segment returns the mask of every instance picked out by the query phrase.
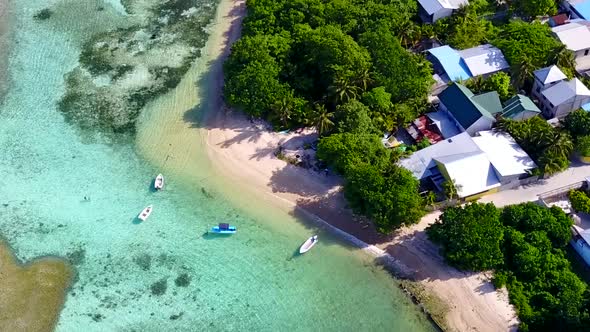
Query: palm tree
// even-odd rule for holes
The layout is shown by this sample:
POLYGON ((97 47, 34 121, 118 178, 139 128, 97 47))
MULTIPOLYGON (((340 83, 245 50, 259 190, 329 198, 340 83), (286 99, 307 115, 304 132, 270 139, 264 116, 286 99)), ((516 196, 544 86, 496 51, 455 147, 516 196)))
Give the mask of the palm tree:
POLYGON ((575 57, 574 53, 570 50, 563 44, 558 48, 557 48, 553 54, 551 61, 563 70, 570 76, 574 74, 576 65, 575 57))
POLYGON ((550 141, 550 145, 548 146, 546 151, 551 155, 561 157, 567 159, 573 150, 574 146, 572 141, 569 135, 565 133, 557 133, 554 137, 554 139, 550 141))
POLYGON ((485 81, 482 75, 471 78, 468 82, 468 86, 474 93, 478 93, 483 91, 484 89, 485 81))
POLYGON ((442 185, 444 193, 448 200, 449 199, 453 199, 458 197, 458 192, 462 187, 462 186, 455 183, 457 182, 453 179, 445 181, 442 185))
POLYGON ((437 198, 435 193, 431 191, 429 191, 424 198, 425 204, 429 206, 431 206, 435 204, 437 198))
POLYGON ((406 47, 411 47, 415 45, 419 40, 420 36, 420 32, 417 25, 410 21, 400 30, 398 36, 400 40, 400 44, 406 47))
POLYGON ((273 116, 276 116, 283 125, 284 127, 288 127, 288 120, 290 120, 293 108, 293 105, 290 98, 287 96, 283 96, 282 98, 274 102, 271 107, 274 112, 273 116))
POLYGON ((332 120, 334 114, 328 111, 323 104, 316 104, 315 109, 315 119, 314 124, 317 130, 319 135, 321 136, 328 131, 334 126, 334 122, 332 120))
POLYGON ((535 68, 530 58, 525 56, 520 63, 515 65, 513 69, 514 77, 514 84, 518 89, 522 87, 533 75, 535 68))
POLYGON ((373 79, 371 78, 370 73, 368 69, 360 69, 355 73, 355 77, 354 82, 359 88, 360 89, 360 93, 362 93, 368 90, 369 86, 373 83, 373 79))
POLYGON ((345 103, 352 99, 356 99, 360 91, 359 87, 356 86, 353 81, 346 77, 340 77, 335 79, 334 80, 333 85, 329 87, 330 93, 334 99, 335 104, 345 103))

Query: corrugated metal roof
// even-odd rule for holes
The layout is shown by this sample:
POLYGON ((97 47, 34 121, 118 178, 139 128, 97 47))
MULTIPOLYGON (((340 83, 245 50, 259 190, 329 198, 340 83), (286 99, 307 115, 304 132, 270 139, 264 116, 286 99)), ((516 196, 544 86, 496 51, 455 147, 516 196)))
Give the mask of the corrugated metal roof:
POLYGON ((546 97, 549 102, 555 106, 558 106, 576 96, 590 96, 590 91, 579 79, 575 78, 569 81, 563 81, 540 92, 546 97))
POLYGON ((450 179, 454 181, 457 191, 458 197, 465 197, 483 192, 502 185, 501 184, 495 173, 491 163, 486 154, 480 151, 462 154, 458 154, 436 158, 436 160, 446 171, 450 179))
POLYGON ((571 5, 581 17, 582 18, 586 20, 590 20, 590 0, 579 0, 577 1, 573 1, 572 0, 571 5))
MULTIPOLYGON (((483 116, 494 120, 494 118, 489 111, 475 100, 472 92, 464 86, 458 83, 454 83, 438 95, 439 99, 458 122, 466 129, 470 127, 474 123, 483 116)), ((492 96, 486 96, 486 98, 491 97, 492 96)))
POLYGON ((468 80, 471 76, 467 67, 463 62, 459 53, 448 45, 441 46, 431 49, 427 51, 434 56, 439 62, 448 76, 450 80, 454 81, 461 80, 468 80))
POLYGON ((569 49, 573 51, 578 51, 590 48, 590 29, 586 23, 590 24, 590 23, 586 22, 575 22, 566 24, 552 28, 552 30, 561 42, 569 49))
POLYGON ((527 171, 537 167, 533 160, 529 156, 514 140, 511 136, 505 133, 490 131, 483 131, 478 133, 473 139, 480 149, 486 153, 490 161, 500 176, 507 176, 523 174, 527 171))
POLYGON ((471 74, 471 76, 477 76, 497 72, 509 68, 509 66, 501 50, 489 44, 485 44, 479 46, 459 51, 458 52, 471 74))
POLYGON ((547 67, 534 71, 534 75, 540 81, 544 84, 548 84, 567 79, 567 76, 555 65, 547 67))
POLYGON ((508 100, 504 103, 504 107, 501 115, 505 118, 517 120, 522 118, 523 113, 530 112, 540 114, 541 110, 533 103, 531 99, 523 95, 517 94, 508 100))

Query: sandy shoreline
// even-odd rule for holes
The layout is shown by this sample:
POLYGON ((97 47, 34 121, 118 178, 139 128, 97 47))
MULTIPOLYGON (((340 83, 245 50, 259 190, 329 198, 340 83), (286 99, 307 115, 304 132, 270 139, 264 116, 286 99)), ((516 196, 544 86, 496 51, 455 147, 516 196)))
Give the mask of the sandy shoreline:
MULTIPOLYGON (((399 231, 395 236, 384 237, 350 212, 341 193, 338 178, 319 174, 290 165, 276 158, 273 153, 277 146, 306 135, 290 134, 286 135, 269 132, 250 122, 245 116, 224 107, 221 96, 223 81, 222 62, 229 52, 229 45, 239 37, 241 21, 245 13, 244 0, 221 0, 209 40, 199 59, 176 90, 147 106, 138 125, 137 147, 142 155, 156 165, 196 183, 192 172, 196 167, 209 169, 222 183, 216 183, 235 193, 231 198, 244 208, 248 203, 239 201, 241 197, 254 198, 297 217, 321 223, 325 221, 341 230, 335 232, 377 257, 383 257, 396 266, 398 271, 421 284, 427 292, 439 297, 449 309, 444 325, 455 331, 510 331, 515 322, 514 310, 508 303, 506 295, 495 291, 483 274, 466 274, 447 266, 438 254, 437 249, 426 237, 422 230, 435 219, 436 214, 428 215, 417 225, 399 231)), ((266 211, 253 211, 262 214, 266 211)))

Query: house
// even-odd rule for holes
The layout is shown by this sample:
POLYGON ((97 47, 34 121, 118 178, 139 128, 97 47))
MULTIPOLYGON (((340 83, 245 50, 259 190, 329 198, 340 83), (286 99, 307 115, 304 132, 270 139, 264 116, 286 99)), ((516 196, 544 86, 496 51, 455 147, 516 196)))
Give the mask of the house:
POLYGON ((528 172, 537 166, 532 160, 514 141, 508 134, 485 131, 478 136, 472 137, 467 133, 462 133, 416 152, 407 158, 400 160, 399 164, 410 171, 423 185, 432 184, 441 191, 443 182, 452 180, 456 187, 459 198, 475 198, 483 193, 492 192, 501 186, 511 184, 523 178, 528 176, 528 172))
POLYGON ((541 114, 541 110, 535 105, 531 99, 523 95, 517 94, 508 100, 504 103, 504 107, 501 114, 503 118, 514 120, 524 120, 541 114))
POLYGON ((485 44, 476 47, 463 50, 456 50, 447 45, 434 48, 428 50, 427 59, 432 62, 436 74, 446 83, 453 81, 467 80, 480 75, 486 76, 510 68, 502 52, 497 48, 489 44, 485 44))
POLYGON ((569 80, 557 66, 553 66, 534 71, 534 82, 532 94, 538 99, 540 107, 544 116, 549 119, 554 118, 563 118, 573 111, 582 108, 587 108, 590 101, 590 91, 580 80, 576 78, 569 80))
POLYGON ((576 252, 582 257, 586 264, 590 265, 590 229, 583 229, 576 225, 572 225, 573 236, 570 243, 576 252))
POLYGON ((574 52, 576 63, 576 71, 582 74, 586 72, 590 71, 590 22, 582 20, 575 20, 575 22, 571 21, 569 23, 551 28, 556 37, 570 50, 574 52))
POLYGON ((590 21, 590 0, 567 0, 562 2, 562 6, 571 14, 572 18, 576 18, 585 20, 590 21))
POLYGON ((432 120, 424 114, 410 123, 411 124, 405 129, 415 142, 418 142, 424 139, 428 140, 430 144, 434 144, 444 139, 438 128, 432 121, 432 120))
POLYGON ((433 23, 442 18, 450 16, 454 13, 453 12, 462 7, 468 5, 468 0, 418 0, 419 6, 418 12, 421 19, 426 23, 433 23))
POLYGON ((466 87, 458 83, 454 83, 439 94, 438 99, 440 100, 439 111, 446 112, 453 120, 462 133, 464 131, 473 137, 477 132, 491 129, 495 121, 495 115, 502 112, 502 106, 498 95, 496 91, 475 95, 466 87))
POLYGON ((548 118, 563 118, 573 111, 582 108, 586 104, 590 103, 590 91, 579 79, 575 78, 568 81, 562 81, 551 87, 546 89, 541 92, 542 98, 540 101, 542 105, 543 114, 548 118))
POLYGON ((567 79, 567 76, 555 65, 534 71, 533 75, 534 79, 532 94, 534 97, 540 100, 542 98, 541 91, 562 81, 567 79))

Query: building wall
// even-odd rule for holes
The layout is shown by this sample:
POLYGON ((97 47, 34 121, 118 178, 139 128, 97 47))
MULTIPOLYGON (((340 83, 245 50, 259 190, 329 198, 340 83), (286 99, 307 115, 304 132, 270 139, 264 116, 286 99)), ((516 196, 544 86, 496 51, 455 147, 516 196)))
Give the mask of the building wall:
POLYGON ((577 239, 571 239, 570 243, 576 252, 583 258, 587 265, 590 265, 590 247, 583 239, 579 238, 577 239))
POLYGON ((488 118, 482 116, 466 130, 469 134, 471 136, 475 136, 477 132, 482 131, 490 130, 491 129, 494 122, 494 121, 488 118))
POLYGON ((585 71, 589 69, 590 69, 590 48, 587 49, 578 51, 575 52, 576 68, 574 68, 578 71, 585 71))
POLYGON ((448 9, 444 8, 436 12, 432 15, 432 21, 433 23, 442 18, 450 16, 453 14, 453 10, 452 9, 448 9))

